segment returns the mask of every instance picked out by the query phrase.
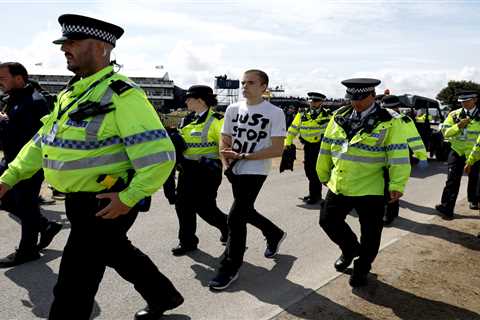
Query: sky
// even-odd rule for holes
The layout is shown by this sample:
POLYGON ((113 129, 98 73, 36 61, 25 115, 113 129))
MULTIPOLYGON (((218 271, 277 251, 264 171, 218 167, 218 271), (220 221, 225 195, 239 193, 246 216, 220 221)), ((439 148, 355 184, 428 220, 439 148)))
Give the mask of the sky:
POLYGON ((480 0, 435 1, 431 0, 352 0, 348 1, 296 0, 189 0, 138 0, 44 1, 0 0, 0 10, 2 17, 0 24, 0 61, 20 61, 33 74, 69 74, 63 54, 51 41, 61 36, 61 28, 57 21, 59 15, 66 13, 82 14, 114 23, 125 29, 125 34, 117 42, 113 57, 123 66, 121 72, 129 76, 162 76, 166 71, 177 86, 185 88, 195 84, 214 85, 214 76, 225 74, 238 80, 246 69, 263 69, 269 74, 271 87, 283 86, 288 95, 305 96, 308 91, 319 91, 332 98, 344 97, 345 89, 339 81, 356 77, 370 77, 382 80, 377 92, 389 88, 392 94, 408 93, 434 97, 451 80, 468 80, 480 82, 480 0))

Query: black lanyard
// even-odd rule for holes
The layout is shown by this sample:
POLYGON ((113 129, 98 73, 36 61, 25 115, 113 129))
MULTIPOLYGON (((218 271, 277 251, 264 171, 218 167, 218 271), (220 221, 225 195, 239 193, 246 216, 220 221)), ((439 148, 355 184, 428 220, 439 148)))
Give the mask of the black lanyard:
POLYGON ((55 122, 59 120, 66 112, 82 98, 88 93, 91 91, 102 82, 113 75, 114 73, 115 72, 110 72, 98 80, 94 82, 84 91, 73 100, 64 108, 60 110, 60 107, 55 122))

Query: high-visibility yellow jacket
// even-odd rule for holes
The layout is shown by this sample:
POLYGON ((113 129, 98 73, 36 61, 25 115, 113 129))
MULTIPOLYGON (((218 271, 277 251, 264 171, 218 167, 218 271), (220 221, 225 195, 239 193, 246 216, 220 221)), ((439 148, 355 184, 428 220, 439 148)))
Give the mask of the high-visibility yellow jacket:
POLYGON ((471 152, 468 156, 466 163, 470 165, 471 165, 475 164, 479 159, 480 161, 480 135, 479 135, 474 146, 473 147, 471 152))
POLYGON ((285 146, 291 145, 296 136, 300 135, 299 136, 306 141, 310 143, 319 143, 321 140, 324 133, 329 120, 330 121, 331 113, 323 108, 317 113, 312 109, 302 112, 297 113, 292 123, 288 129, 287 134, 285 141, 285 146))
POLYGON ((159 189, 168 177, 175 164, 174 147, 156 112, 148 100, 144 92, 124 76, 113 72, 113 68, 109 66, 94 74, 72 84, 60 93, 54 107, 53 112, 42 119, 43 126, 32 140, 26 144, 4 174, 0 177, 0 181, 12 186, 43 168, 46 180, 56 189, 64 193, 81 192, 97 192, 105 189, 97 180, 100 175, 107 175, 127 179, 127 170, 134 168, 135 174, 128 187, 119 193, 120 201, 131 207, 144 197, 149 196, 159 189), (90 117, 80 121, 72 121, 67 112, 59 116, 71 103, 72 111, 91 102, 112 108, 111 112, 90 117))
POLYGON ((464 128, 460 129, 457 124, 465 115, 462 107, 449 113, 448 117, 445 120, 441 126, 441 130, 444 136, 450 143, 453 150, 460 156, 464 155, 468 157, 475 143, 480 132, 480 119, 477 117, 472 118, 470 123, 464 128))
POLYGON ((398 113, 377 107, 375 113, 378 117, 376 121, 371 123, 371 130, 363 128, 348 141, 346 132, 341 123, 351 115, 353 109, 350 105, 337 110, 328 125, 321 146, 316 168, 320 181, 328 184, 329 189, 336 194, 340 194, 348 196, 384 195, 384 168, 388 168, 390 180, 388 190, 403 192, 411 170, 409 159, 409 154, 405 136, 403 132, 404 125, 398 113))
POLYGON ((420 135, 416 127, 414 122, 408 116, 404 115, 401 117, 405 127, 404 132, 408 146, 412 151, 415 157, 420 160, 427 160, 428 157, 427 152, 420 135))
POLYGON ((198 119, 191 122, 181 128, 180 133, 186 144, 186 149, 183 153, 184 159, 194 160, 198 160, 202 157, 210 159, 219 159, 219 142, 221 135, 221 130, 223 123, 223 116, 210 109, 198 119))

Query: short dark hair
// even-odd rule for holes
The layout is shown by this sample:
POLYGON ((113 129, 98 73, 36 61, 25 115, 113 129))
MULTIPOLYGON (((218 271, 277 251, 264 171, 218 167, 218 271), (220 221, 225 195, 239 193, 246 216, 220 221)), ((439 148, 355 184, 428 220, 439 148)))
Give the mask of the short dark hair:
POLYGON ((17 62, 3 62, 5 63, 0 63, 0 68, 8 68, 9 72, 12 76, 21 76, 26 83, 28 80, 28 73, 25 67, 21 64, 17 62))
POLYGON ((261 84, 266 84, 268 87, 269 82, 269 78, 267 74, 263 71, 258 69, 251 69, 244 72, 245 74, 249 73, 253 73, 257 74, 257 75, 260 79, 261 80, 261 84))

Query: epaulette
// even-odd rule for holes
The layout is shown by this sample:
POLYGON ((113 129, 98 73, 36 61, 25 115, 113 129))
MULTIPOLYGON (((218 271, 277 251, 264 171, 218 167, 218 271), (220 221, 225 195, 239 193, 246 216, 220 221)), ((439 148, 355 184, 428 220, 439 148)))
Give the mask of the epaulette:
POLYGON ((408 123, 412 121, 413 120, 409 117, 410 116, 404 115, 400 118, 406 123, 408 123))
POLYGON ((220 120, 224 118, 224 115, 221 114, 217 112, 215 112, 212 114, 212 118, 213 117, 219 120, 220 120))
POLYGON ((388 121, 392 119, 393 118, 397 118, 398 120, 401 116, 400 114, 393 110, 385 108, 380 108, 379 113, 379 119, 382 121, 388 121))
POLYGON ((129 90, 133 88, 132 84, 125 82, 127 81, 121 80, 115 80, 110 83, 109 86, 117 95, 120 95, 129 90))

